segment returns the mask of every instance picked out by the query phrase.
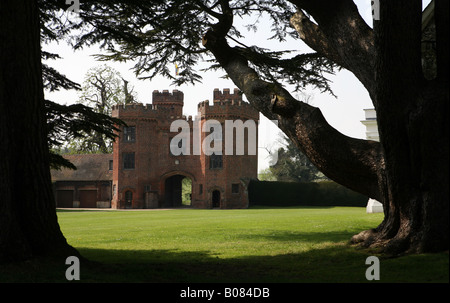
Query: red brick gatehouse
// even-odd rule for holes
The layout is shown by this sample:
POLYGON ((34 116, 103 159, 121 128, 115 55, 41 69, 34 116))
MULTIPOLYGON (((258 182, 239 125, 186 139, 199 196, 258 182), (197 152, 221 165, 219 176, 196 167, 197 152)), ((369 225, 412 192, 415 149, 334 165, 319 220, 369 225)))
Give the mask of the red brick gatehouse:
POLYGON ((229 89, 220 90, 215 89, 213 93, 213 105, 206 101, 198 103, 198 114, 195 118, 183 116, 184 94, 180 91, 154 91, 152 104, 139 104, 118 105, 113 107, 112 115, 121 119, 126 123, 113 145, 113 155, 79 155, 67 157, 80 169, 70 172, 65 169, 61 171, 52 171, 57 207, 108 207, 118 209, 168 208, 181 206, 181 180, 188 177, 191 181, 191 208, 246 208, 248 204, 247 186, 250 180, 257 178, 257 149, 251 149, 250 145, 254 142, 257 147, 259 113, 243 100, 237 88, 231 93, 229 89), (219 122, 223 135, 216 136, 217 132, 213 129, 216 142, 222 141, 222 155, 216 154, 208 155, 203 148, 198 148, 198 142, 202 143, 209 134, 209 127, 203 128, 206 122, 211 120, 219 122), (175 120, 184 125, 188 144, 184 154, 176 155, 171 152, 171 144, 178 142, 173 138, 180 134, 181 128, 173 127, 175 120), (253 131, 251 127, 237 128, 225 135, 226 125, 229 121, 242 121, 247 126, 245 121, 255 121, 253 131), (245 146, 243 154, 237 151, 237 133, 245 128, 245 134, 241 143, 245 146), (233 148, 233 153, 225 152, 227 138, 233 148))

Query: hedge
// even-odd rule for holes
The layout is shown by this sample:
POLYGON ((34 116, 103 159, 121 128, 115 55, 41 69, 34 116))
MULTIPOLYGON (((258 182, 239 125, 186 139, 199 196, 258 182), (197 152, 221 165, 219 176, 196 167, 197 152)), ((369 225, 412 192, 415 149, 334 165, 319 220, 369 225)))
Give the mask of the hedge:
POLYGON ((302 183, 294 182, 265 181, 251 181, 248 188, 249 200, 249 206, 355 206, 364 207, 367 205, 368 197, 348 189, 332 181, 302 183))

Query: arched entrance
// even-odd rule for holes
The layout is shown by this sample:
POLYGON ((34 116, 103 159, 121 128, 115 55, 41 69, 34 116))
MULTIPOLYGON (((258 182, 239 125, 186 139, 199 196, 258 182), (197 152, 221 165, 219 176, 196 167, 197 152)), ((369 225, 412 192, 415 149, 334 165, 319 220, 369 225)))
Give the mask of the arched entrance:
POLYGON ((183 175, 178 174, 169 177, 165 180, 164 187, 164 196, 163 207, 190 207, 191 205, 192 184, 192 180, 190 178, 183 175))
POLYGON ((220 208, 221 194, 219 190, 214 190, 212 193, 212 208, 220 208))

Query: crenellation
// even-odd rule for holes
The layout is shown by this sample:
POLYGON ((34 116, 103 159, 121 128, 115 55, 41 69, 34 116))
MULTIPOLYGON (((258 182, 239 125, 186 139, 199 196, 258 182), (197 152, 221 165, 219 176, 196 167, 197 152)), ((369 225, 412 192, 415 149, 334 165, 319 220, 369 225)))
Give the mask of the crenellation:
MULTIPOLYGON (((168 90, 159 91, 155 90, 152 96, 157 99, 151 104, 134 103, 125 105, 121 104, 112 107, 112 115, 115 117, 121 117, 125 119, 129 117, 155 118, 172 120, 177 119, 187 120, 186 116, 182 113, 183 104, 171 102, 170 100, 177 100, 181 101, 183 98, 183 93, 177 90, 173 90, 171 94, 168 90)), ((251 106, 248 102, 243 101, 238 89, 235 89, 232 95, 229 89, 224 89, 222 92, 215 88, 214 93, 214 100, 212 105, 209 100, 205 100, 198 103, 198 114, 204 118, 206 117, 233 116, 242 116, 246 118, 259 119, 259 112, 251 106)))
POLYGON ((119 111, 117 110, 124 111, 130 111, 134 110, 143 111, 156 110, 156 106, 155 106, 152 104, 145 104, 145 105, 141 103, 133 103, 129 104, 123 104, 113 105, 112 108, 113 111, 119 111))
POLYGON ((214 100, 212 106, 208 100, 198 103, 198 109, 199 113, 203 116, 213 117, 232 116, 241 116, 246 118, 258 120, 259 118, 259 112, 250 105, 249 103, 242 100, 242 96, 237 88, 232 95, 229 89, 224 89, 223 93, 216 89, 214 91, 214 100))
POLYGON ((153 102, 153 104, 166 103, 179 103, 183 104, 184 96, 183 92, 182 92, 175 89, 170 94, 169 90, 164 90, 161 92, 157 90, 154 90, 152 94, 153 102))
POLYGON ((242 94, 241 94, 239 89, 235 88, 233 91, 233 93, 230 93, 230 89, 228 88, 223 89, 223 92, 216 88, 213 92, 213 98, 214 102, 218 101, 233 100, 238 101, 242 101, 242 94))

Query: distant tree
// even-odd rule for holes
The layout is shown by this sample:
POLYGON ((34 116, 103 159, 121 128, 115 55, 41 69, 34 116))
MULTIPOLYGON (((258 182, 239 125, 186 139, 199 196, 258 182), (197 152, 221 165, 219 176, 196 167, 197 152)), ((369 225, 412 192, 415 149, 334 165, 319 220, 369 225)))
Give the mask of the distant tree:
POLYGON ((270 167, 264 169, 259 172, 258 173, 258 180, 263 181, 277 181, 277 177, 273 174, 270 168, 270 167))
POLYGON ((113 105, 133 103, 136 97, 133 89, 129 90, 128 81, 122 78, 121 74, 113 68, 107 65, 101 65, 89 69, 86 74, 84 82, 81 90, 81 94, 78 102, 84 104, 93 108, 96 112, 104 114, 111 114, 112 107, 113 105))
POLYGON ((279 181, 310 182, 312 182, 327 179, 307 157, 298 148, 290 139, 283 135, 284 147, 279 147, 277 154, 277 160, 274 165, 270 166, 270 170, 275 177, 279 181))
MULTIPOLYGON (((130 92, 128 85, 128 81, 124 80, 118 71, 106 65, 101 65, 90 69, 87 71, 78 103, 83 104, 91 108, 95 113, 106 116, 111 116, 112 106, 120 104, 133 103, 136 97, 131 88, 130 92)), ((84 131, 84 135, 75 137, 68 143, 69 147, 77 152, 86 153, 112 153, 112 141, 114 138, 105 133, 104 129, 93 128, 89 131, 84 131)))
POLYGON ((122 77, 123 84, 124 98, 124 104, 130 104, 135 102, 136 95, 133 91, 133 87, 130 92, 128 85, 130 83, 122 77))

